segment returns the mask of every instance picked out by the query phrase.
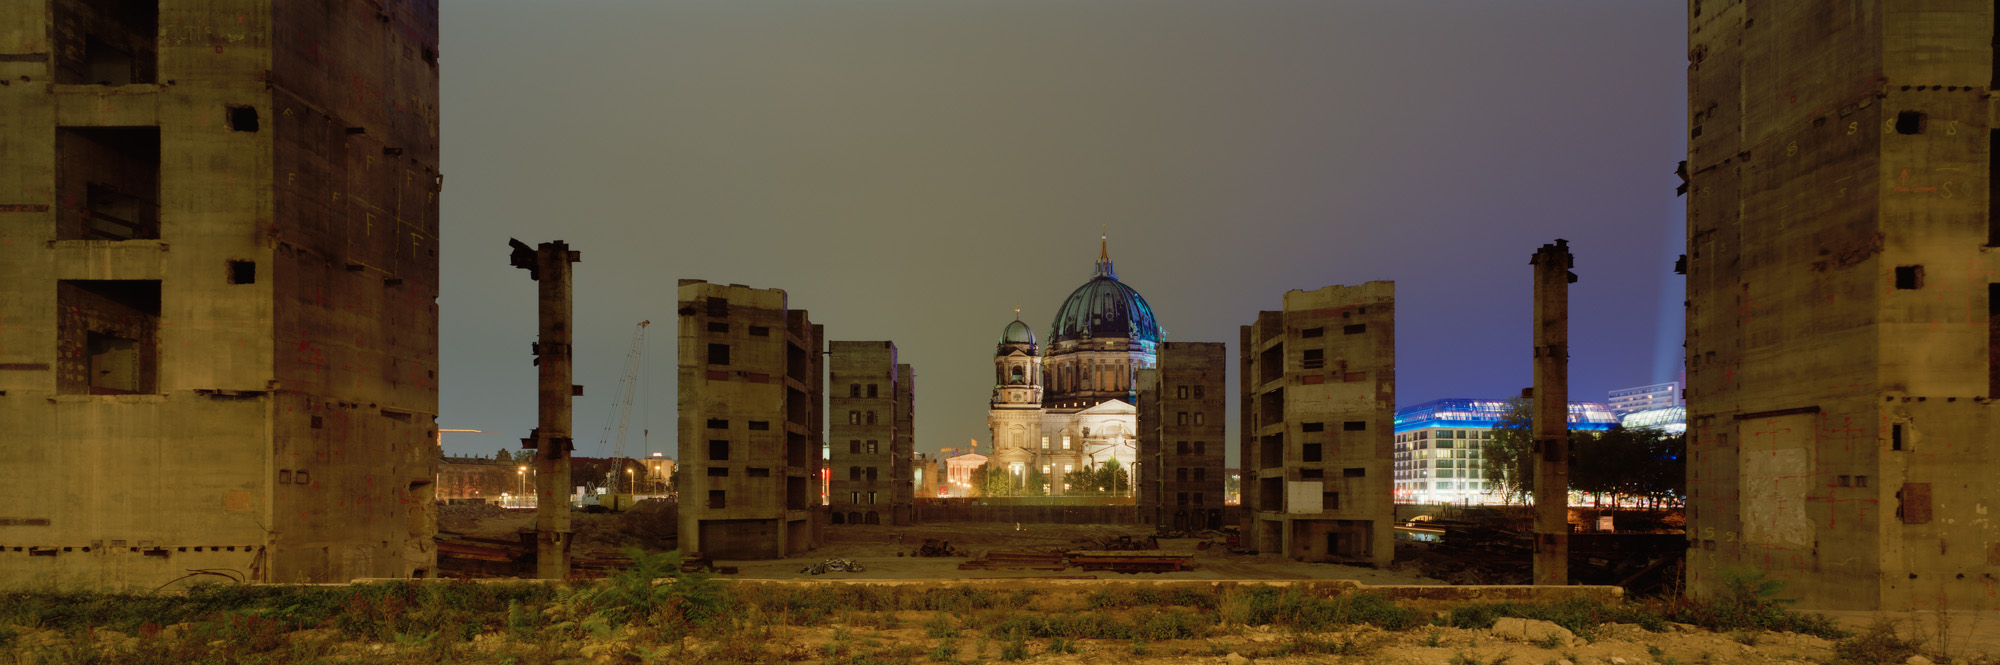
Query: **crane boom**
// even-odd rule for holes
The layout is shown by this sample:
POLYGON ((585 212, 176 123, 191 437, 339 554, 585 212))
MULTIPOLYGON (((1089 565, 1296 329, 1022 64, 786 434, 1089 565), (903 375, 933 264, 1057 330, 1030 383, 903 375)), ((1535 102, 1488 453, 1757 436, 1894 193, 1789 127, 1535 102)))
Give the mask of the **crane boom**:
MULTIPOLYGON (((604 432, 600 440, 599 450, 603 449, 605 443, 611 443, 614 425, 616 434, 613 459, 614 465, 607 480, 607 490, 613 494, 619 493, 624 458, 623 445, 636 386, 640 379, 641 362, 645 332, 651 321, 643 320, 637 324, 637 330, 625 362, 624 371, 617 394, 618 398, 613 403, 611 416, 607 418, 604 432)), ((626 486, 625 491, 629 492, 632 488, 626 486)))

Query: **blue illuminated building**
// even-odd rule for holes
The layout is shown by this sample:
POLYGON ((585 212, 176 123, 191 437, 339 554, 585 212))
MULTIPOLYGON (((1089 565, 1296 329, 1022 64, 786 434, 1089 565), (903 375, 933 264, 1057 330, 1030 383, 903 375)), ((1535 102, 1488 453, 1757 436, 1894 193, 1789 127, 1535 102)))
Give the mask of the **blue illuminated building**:
MULTIPOLYGON (((1451 398, 1430 401, 1399 409, 1395 418, 1395 499, 1400 502, 1425 503, 1493 503, 1500 499, 1482 473, 1481 446, 1493 436, 1491 430, 1504 420, 1510 408, 1510 400, 1451 398)), ((1573 402, 1569 405, 1569 430, 1608 431, 1620 421, 1605 403, 1573 402)))

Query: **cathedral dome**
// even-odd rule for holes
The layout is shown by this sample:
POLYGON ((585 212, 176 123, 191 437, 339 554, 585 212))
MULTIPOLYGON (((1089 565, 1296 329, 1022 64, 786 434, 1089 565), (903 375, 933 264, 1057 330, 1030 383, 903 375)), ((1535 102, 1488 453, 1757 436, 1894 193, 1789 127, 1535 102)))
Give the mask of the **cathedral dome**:
POLYGON ((1017 319, 1006 326, 1000 344, 1011 344, 1020 343, 1033 345, 1037 342, 1034 334, 1028 325, 1017 319))
POLYGON ((1153 311, 1143 297, 1135 290, 1118 281, 1106 251, 1101 251, 1096 276, 1075 290, 1059 309, 1051 328, 1051 343, 1099 338, 1125 338, 1135 342, 1159 343, 1160 335, 1153 311))

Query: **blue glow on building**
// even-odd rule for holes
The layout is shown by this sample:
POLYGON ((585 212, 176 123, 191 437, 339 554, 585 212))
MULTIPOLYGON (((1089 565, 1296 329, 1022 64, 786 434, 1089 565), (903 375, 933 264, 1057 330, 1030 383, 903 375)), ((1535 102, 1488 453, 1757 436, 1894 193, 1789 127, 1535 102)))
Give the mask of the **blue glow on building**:
MULTIPOLYGON (((1490 429, 1496 427, 1507 415, 1510 404, 1509 400, 1449 398, 1430 401, 1399 409, 1395 415, 1394 433, 1401 433, 1436 427, 1475 429, 1490 429)), ((1571 402, 1569 406, 1569 430, 1605 431, 1619 424, 1619 419, 1606 404, 1591 402, 1571 402)))

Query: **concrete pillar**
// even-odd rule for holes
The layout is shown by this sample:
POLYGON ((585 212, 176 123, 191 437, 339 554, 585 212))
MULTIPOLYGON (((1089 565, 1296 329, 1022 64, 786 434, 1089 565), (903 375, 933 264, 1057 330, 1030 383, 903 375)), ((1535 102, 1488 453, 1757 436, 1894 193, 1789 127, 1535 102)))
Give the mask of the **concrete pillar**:
POLYGON ((569 548, 572 536, 568 496, 571 479, 571 399, 580 387, 572 384, 572 333, 571 264, 580 261, 580 253, 569 249, 563 240, 542 244, 532 250, 517 240, 510 239, 512 266, 529 270, 531 278, 538 282, 539 336, 533 347, 538 368, 538 424, 530 437, 522 440, 523 447, 535 450, 537 513, 537 579, 566 579, 570 569, 569 548))
POLYGON ((1535 525, 1536 543, 1533 565, 1533 582, 1538 585, 1567 585, 1567 540, 1568 440, 1567 331, 1568 285, 1577 279, 1569 270, 1574 262, 1565 240, 1558 238, 1554 244, 1544 244, 1530 260, 1534 270, 1534 376, 1533 399, 1535 525))

